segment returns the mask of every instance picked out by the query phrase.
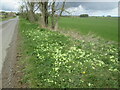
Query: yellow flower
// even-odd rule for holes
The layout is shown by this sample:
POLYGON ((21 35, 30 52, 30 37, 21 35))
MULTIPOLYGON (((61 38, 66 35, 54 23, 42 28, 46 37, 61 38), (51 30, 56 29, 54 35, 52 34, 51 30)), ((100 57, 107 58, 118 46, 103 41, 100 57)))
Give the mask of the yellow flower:
POLYGON ((84 72, 86 71, 82 72, 84 74, 87 72, 84 72))

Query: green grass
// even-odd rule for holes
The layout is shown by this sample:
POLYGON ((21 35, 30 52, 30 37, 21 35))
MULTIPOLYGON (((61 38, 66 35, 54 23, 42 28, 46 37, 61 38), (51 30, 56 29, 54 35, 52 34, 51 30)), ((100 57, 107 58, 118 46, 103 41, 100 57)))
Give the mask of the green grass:
POLYGON ((30 22, 23 19, 20 19, 20 24, 19 22, 20 28, 20 32, 22 39, 20 40, 24 43, 22 43, 22 57, 20 61, 25 65, 24 70, 23 68, 24 75, 22 81, 23 83, 27 83, 31 88, 78 88, 76 87, 83 88, 118 88, 118 72, 119 74, 118 65, 118 51, 116 45, 113 44, 115 43, 110 44, 105 41, 101 40, 98 41, 100 42, 92 42, 88 43, 82 40, 75 40, 70 37, 67 37, 57 32, 48 30, 47 29, 39 28, 37 24, 30 23, 30 22))
POLYGON ((96 17, 98 18, 92 17, 87 18, 73 17, 62 17, 59 22, 60 28, 61 28, 65 30, 75 30, 83 34, 86 34, 91 33, 96 34, 96 35, 101 37, 107 40, 119 41, 118 40, 118 20, 117 18, 107 17, 96 17))
POLYGON ((0 22, 4 21, 15 18, 16 17, 9 17, 5 18, 0 18, 0 22))

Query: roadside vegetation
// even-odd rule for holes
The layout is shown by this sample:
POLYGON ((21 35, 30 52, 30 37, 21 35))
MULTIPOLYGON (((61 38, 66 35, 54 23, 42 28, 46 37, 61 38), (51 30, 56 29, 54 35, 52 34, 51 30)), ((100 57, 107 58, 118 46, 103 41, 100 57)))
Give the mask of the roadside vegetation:
POLYGON ((90 17, 86 14, 83 14, 78 17, 72 16, 67 17, 62 15, 63 12, 70 13, 65 10, 66 0, 59 3, 54 0, 50 2, 48 0, 44 0, 40 2, 32 2, 23 0, 20 7, 20 22, 19 24, 22 44, 21 45, 21 59, 20 61, 24 67, 23 70, 23 76, 21 82, 26 85, 27 84, 29 88, 79 88, 118 88, 118 77, 119 71, 118 66, 119 68, 118 59, 118 47, 117 43, 118 37, 118 27, 117 18, 109 17, 90 17), (40 13, 36 13, 36 10, 40 11, 40 13))
POLYGON ((0 14, 0 21, 4 21, 10 19, 15 18, 17 14, 13 12, 9 12, 1 11, 0 14))
MULTIPOLYGON (((21 54, 22 56, 20 61, 25 65, 23 70, 24 74, 23 78, 22 79, 22 83, 26 83, 32 88, 77 88, 75 87, 84 88, 118 88, 118 72, 119 74, 118 66, 119 68, 118 61, 118 49, 117 44, 100 39, 98 41, 94 42, 87 42, 83 40, 80 40, 74 39, 68 36, 66 36, 55 31, 53 31, 39 27, 39 25, 37 24, 31 23, 25 19, 21 18, 19 23, 20 27, 20 33, 22 37, 22 52, 21 54)), ((68 28, 68 26, 63 24, 65 22, 70 18, 61 19, 63 20, 63 22, 61 21, 61 26, 64 27, 68 28)), ((74 28, 75 26, 71 24, 72 22, 71 23, 70 28, 74 28)), ((77 21, 76 23, 80 21, 81 20, 75 20, 73 24, 77 21)), ((82 22, 81 28, 84 28, 82 22)), ((84 19, 80 19, 85 23, 84 19)), ((86 29, 93 28, 91 27, 87 28, 86 26, 86 29)), ((79 24, 76 27, 78 28, 79 24)), ((109 35, 108 38, 110 37, 109 35)))

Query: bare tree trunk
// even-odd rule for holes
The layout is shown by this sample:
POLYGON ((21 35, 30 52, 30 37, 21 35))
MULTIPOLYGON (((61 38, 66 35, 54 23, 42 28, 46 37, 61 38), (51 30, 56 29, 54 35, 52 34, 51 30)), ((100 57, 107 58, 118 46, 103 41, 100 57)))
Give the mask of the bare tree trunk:
POLYGON ((58 21, 60 17, 61 17, 64 10, 65 5, 66 1, 67 0, 63 0, 65 1, 63 2, 62 7, 60 13, 56 18, 56 21, 54 29, 57 30, 58 28, 58 21))
POLYGON ((40 15, 42 15, 41 18, 43 26, 44 27, 48 27, 48 15, 49 17, 48 12, 48 1, 44 2, 40 2, 39 5, 40 3, 40 9, 42 14, 40 15))
POLYGON ((28 2, 29 9, 30 9, 28 14, 29 16, 29 20, 32 22, 36 21, 35 20, 34 7, 35 3, 33 2, 28 2))
POLYGON ((50 5, 52 10, 52 11, 49 15, 48 12, 49 8, 48 3, 49 5, 48 0, 44 0, 43 2, 39 2, 40 9, 42 17, 41 15, 41 23, 43 26, 44 27, 48 27, 48 18, 50 15, 51 13, 51 27, 52 29, 56 29, 58 26, 58 20, 59 18, 62 14, 64 10, 65 5, 65 1, 67 0, 64 0, 63 5, 62 3, 62 7, 63 8, 59 9, 60 10, 60 14, 56 16, 55 17, 55 12, 58 11, 54 8, 56 7, 55 4, 56 4, 55 0, 53 0, 52 5, 50 5))
POLYGON ((44 2, 44 15, 45 27, 49 26, 48 25, 48 2, 44 2))
POLYGON ((63 13, 66 1, 67 0, 64 0, 63 4, 62 5, 61 11, 59 15, 60 16, 62 16, 62 12, 63 13))
POLYGON ((55 22, 54 17, 55 19, 55 0, 52 4, 52 9, 51 22, 51 28, 54 29, 55 27, 55 22))
POLYGON ((29 15, 28 13, 29 17, 29 19, 32 23, 33 22, 35 21, 34 12, 33 11, 29 11, 29 15))

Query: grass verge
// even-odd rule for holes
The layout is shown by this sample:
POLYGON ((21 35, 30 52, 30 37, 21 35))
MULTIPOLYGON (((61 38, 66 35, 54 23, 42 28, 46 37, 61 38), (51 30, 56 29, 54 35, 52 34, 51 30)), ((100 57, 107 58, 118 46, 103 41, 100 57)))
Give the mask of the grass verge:
POLYGON ((83 88, 118 88, 118 72, 119 74, 118 65, 118 52, 117 47, 118 46, 113 43, 107 43, 106 41, 100 40, 96 43, 97 42, 86 42, 83 40, 76 40, 66 36, 54 31, 46 30, 48 29, 39 28, 37 24, 29 23, 31 22, 24 20, 26 19, 20 19, 20 31, 22 38, 23 43, 22 48, 22 56, 21 61, 25 66, 23 70, 24 74, 24 76, 22 80, 23 83, 25 83, 29 84, 29 87, 34 88, 74 88, 78 87, 83 88))

